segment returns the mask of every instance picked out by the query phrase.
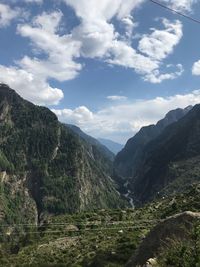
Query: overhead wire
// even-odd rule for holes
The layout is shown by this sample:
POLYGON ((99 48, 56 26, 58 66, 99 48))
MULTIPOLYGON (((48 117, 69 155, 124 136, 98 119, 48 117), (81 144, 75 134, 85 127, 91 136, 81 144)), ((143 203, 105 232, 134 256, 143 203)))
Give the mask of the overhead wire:
POLYGON ((149 0, 150 2, 163 8, 169 11, 179 15, 180 16, 181 16, 193 22, 200 24, 200 20, 197 19, 187 15, 179 11, 174 9, 159 2, 155 0, 149 0))
POLYGON ((105 222, 101 221, 91 222, 79 222, 73 221, 75 222, 57 223, 46 223, 42 225, 30 224, 26 223, 28 224, 4 224, 0 225, 0 229, 2 227, 13 227, 11 228, 23 226, 26 227, 38 227, 36 228, 44 227, 61 226, 68 226, 72 225, 79 226, 92 226, 109 225, 127 224, 148 223, 152 223, 162 221, 157 219, 158 220, 153 219, 155 220, 143 220, 121 221, 113 221, 105 222))
POLYGON ((142 229, 146 229, 146 226, 140 225, 136 226, 118 227, 106 227, 94 229, 88 229, 74 230, 76 229, 70 230, 58 230, 52 231, 54 230, 49 230, 44 232, 36 231, 25 231, 22 233, 10 232, 12 233, 0 233, 0 236, 11 236, 16 235, 33 234, 55 234, 60 233, 64 234, 67 233, 71 233, 76 232, 81 234, 83 232, 93 232, 111 230, 115 230, 120 231, 124 229, 142 229))

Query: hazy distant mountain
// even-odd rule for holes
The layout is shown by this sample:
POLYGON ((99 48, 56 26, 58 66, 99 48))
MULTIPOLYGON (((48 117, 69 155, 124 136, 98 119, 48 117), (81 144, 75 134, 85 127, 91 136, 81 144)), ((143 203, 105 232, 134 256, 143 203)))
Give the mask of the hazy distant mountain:
POLYGON ((98 138, 99 142, 100 142, 105 146, 116 155, 119 151, 121 151, 124 146, 124 145, 118 143, 108 139, 98 138))

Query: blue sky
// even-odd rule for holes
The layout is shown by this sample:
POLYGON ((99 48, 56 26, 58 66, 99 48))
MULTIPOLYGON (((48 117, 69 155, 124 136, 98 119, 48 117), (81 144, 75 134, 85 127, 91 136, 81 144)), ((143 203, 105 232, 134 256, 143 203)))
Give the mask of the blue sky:
MULTIPOLYGON (((48 106, 58 117, 63 122, 76 124, 88 133, 96 137, 108 138, 124 144, 128 138, 132 136, 144 125, 154 123, 165 115, 171 109, 193 105, 200 102, 200 24, 194 23, 188 20, 159 7, 147 0, 58 0, 0 0, 0 81, 8 84, 23 97, 37 104, 48 106)), ((161 0, 158 2, 200 20, 200 0, 161 0)))

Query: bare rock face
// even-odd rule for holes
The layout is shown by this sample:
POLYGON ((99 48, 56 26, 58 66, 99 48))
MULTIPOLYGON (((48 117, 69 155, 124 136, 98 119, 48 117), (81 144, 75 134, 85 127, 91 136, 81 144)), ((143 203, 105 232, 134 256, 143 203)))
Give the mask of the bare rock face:
POLYGON ((196 213, 188 211, 172 216, 161 222, 156 226, 150 232, 141 244, 127 264, 126 267, 136 267, 157 266, 155 257, 159 252, 160 248, 164 246, 169 245, 171 240, 175 237, 177 239, 183 240, 188 238, 189 234, 192 229, 195 222, 198 221, 200 222, 200 212, 196 213))

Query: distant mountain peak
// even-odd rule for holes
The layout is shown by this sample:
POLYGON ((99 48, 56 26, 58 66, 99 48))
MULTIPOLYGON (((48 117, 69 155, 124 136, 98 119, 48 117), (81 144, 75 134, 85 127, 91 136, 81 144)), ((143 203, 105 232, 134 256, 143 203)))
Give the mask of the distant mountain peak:
POLYGON ((103 144, 105 146, 116 155, 119 151, 121 151, 124 146, 124 145, 121 144, 113 141, 109 139, 99 138, 98 137, 99 142, 103 144))

